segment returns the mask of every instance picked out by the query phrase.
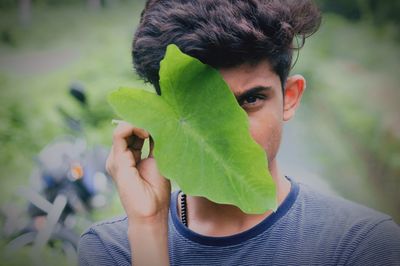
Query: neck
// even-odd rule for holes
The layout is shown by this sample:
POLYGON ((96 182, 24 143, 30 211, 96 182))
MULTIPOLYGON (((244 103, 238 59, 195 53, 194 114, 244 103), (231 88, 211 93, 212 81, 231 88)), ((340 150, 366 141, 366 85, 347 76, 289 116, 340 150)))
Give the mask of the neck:
MULTIPOLYGON (((231 205, 214 203, 203 197, 187 196, 187 217, 188 225, 191 230, 203 235, 214 236, 224 236, 236 234, 247 230, 256 225, 272 213, 271 211, 268 211, 263 214, 247 214, 241 211, 238 207, 231 205)), ((277 188, 277 196, 278 204, 280 205, 289 193, 291 184, 284 176, 280 174, 275 160, 270 165, 269 169, 277 188)))

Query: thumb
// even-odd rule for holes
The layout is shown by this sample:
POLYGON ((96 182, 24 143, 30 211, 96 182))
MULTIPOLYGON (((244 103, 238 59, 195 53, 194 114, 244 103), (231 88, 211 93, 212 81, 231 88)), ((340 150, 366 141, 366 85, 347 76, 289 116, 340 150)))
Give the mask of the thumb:
POLYGON ((144 180, 149 184, 154 187, 160 188, 164 187, 169 184, 169 180, 162 176, 158 169, 155 158, 150 157, 143 160, 141 162, 138 167, 138 169, 140 172, 144 180))

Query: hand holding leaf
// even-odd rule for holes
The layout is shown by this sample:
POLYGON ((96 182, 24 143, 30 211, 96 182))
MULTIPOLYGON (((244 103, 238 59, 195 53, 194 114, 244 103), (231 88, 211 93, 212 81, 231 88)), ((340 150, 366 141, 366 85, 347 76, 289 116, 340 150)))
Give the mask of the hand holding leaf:
POLYGON ((160 175, 154 159, 151 155, 147 158, 141 159, 141 152, 143 145, 145 139, 149 138, 149 133, 142 129, 136 128, 125 122, 121 122, 114 131, 112 149, 107 160, 107 169, 115 181, 121 201, 127 215, 131 221, 142 223, 146 223, 160 219, 161 220, 167 218, 169 207, 170 189, 170 182, 160 175))

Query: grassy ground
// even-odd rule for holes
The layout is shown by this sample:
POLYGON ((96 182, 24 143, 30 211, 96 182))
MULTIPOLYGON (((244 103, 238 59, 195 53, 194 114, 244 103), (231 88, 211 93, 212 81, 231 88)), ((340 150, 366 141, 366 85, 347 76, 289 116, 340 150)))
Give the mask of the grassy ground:
MULTIPOLYGON (((16 189, 27 182, 33 163, 32 159, 42 147, 58 135, 68 133, 57 111, 57 105, 77 115, 81 111, 67 94, 67 88, 72 81, 79 81, 87 88, 92 111, 98 114, 96 125, 86 128, 89 142, 109 145, 112 128, 110 121, 113 115, 105 100, 107 93, 120 85, 133 86, 140 84, 132 69, 130 54, 131 41, 142 5, 137 3, 125 4, 96 12, 79 7, 40 8, 34 10, 32 26, 23 28, 16 24, 16 14, 9 11, 0 11, 0 31, 7 41, 0 43, 0 86, 1 90, 0 105, 0 162, 2 166, 0 173, 0 203, 12 200, 23 203, 15 193, 16 189)), ((352 24, 338 17, 326 16, 320 32, 308 42, 294 71, 303 73, 309 82, 303 105, 296 119, 294 130, 302 130, 304 146, 310 150, 309 157, 304 161, 318 163, 318 175, 331 184, 336 191, 348 198, 389 213, 400 222, 400 205, 397 193, 400 189, 400 123, 398 114, 399 84, 400 80, 398 44, 393 41, 390 32, 373 30, 367 23, 352 24)), ((115 215, 122 211, 117 198, 113 198, 111 207, 94 214, 96 220, 115 215)), ((43 264, 54 264, 55 259, 50 255, 43 264)), ((21 257, 15 262, 10 261, 10 265, 21 263, 21 257)))

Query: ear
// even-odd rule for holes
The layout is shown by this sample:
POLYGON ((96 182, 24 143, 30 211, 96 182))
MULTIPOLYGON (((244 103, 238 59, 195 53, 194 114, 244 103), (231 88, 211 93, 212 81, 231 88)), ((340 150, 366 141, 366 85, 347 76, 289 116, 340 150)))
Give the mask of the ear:
POLYGON ((294 116, 295 112, 299 105, 304 91, 306 87, 306 82, 303 76, 299 75, 295 75, 293 76, 292 76, 287 79, 284 94, 284 104, 283 117, 284 121, 288 121, 289 120, 294 116))

